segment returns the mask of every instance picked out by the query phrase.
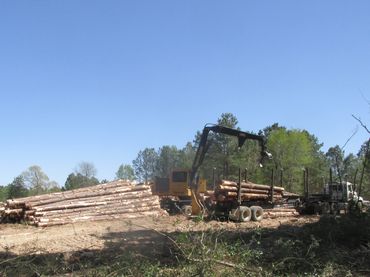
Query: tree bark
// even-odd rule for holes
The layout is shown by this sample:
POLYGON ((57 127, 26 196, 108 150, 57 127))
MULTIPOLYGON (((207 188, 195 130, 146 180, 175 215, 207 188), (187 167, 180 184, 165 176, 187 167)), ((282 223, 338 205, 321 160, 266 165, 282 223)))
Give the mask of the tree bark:
POLYGON ((79 222, 90 221, 108 220, 117 219, 129 219, 148 216, 157 216, 160 214, 156 211, 147 211, 149 212, 144 212, 133 214, 126 214, 108 215, 96 216, 92 217, 88 217, 71 220, 67 220, 56 222, 47 222, 43 223, 39 222, 37 222, 35 226, 42 227, 67 224, 79 222))
MULTIPOLYGON (((242 188, 256 189, 265 190, 270 190, 271 187, 266 185, 256 184, 250 182, 244 183, 246 182, 242 182, 241 185, 242 188)), ((222 180, 220 184, 220 185, 236 187, 238 186, 236 182, 226 180, 222 180)), ((284 190, 284 188, 282 187, 274 186, 274 190, 279 192, 284 190)))

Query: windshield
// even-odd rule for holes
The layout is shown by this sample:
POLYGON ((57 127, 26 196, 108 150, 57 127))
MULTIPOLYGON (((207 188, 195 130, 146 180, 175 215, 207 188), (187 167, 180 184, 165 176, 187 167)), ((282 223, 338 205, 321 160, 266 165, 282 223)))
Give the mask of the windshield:
POLYGON ((342 186, 338 185, 330 185, 330 189, 333 191, 342 191, 342 186))

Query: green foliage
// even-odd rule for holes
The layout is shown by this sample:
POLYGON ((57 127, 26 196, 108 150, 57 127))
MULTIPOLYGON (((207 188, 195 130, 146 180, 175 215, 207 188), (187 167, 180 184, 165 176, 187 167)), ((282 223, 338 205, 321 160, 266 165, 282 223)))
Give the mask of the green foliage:
POLYGON ((139 152, 136 158, 133 162, 133 166, 137 179, 141 181, 145 181, 146 182, 154 177, 156 170, 157 163, 158 159, 158 155, 154 148, 145 148, 145 149, 139 152))
POLYGON ((80 173, 74 174, 76 173, 71 173, 67 178, 64 187, 65 190, 77 189, 78 188, 91 186, 99 184, 99 180, 94 177, 89 177, 85 176, 80 173))
POLYGON ((365 142, 364 142, 357 156, 357 164, 355 176, 356 176, 357 183, 359 186, 358 190, 361 191, 361 196, 365 196, 365 199, 370 199, 370 149, 368 150, 367 150, 369 146, 370 142, 370 140, 365 142))
POLYGON ((266 179, 270 177, 270 172, 272 168, 284 170, 284 177, 283 184, 289 191, 300 191, 303 189, 299 185, 302 179, 302 169, 311 165, 314 159, 313 156, 313 146, 311 141, 307 134, 307 132, 299 130, 287 130, 284 128, 281 128, 271 131, 269 135, 267 147, 273 156, 273 161, 267 166, 266 179))
POLYGON ((9 198, 8 195, 9 185, 7 186, 0 186, 0 202, 4 202, 5 200, 9 198))
POLYGON ((158 158, 156 164, 156 170, 155 174, 162 177, 169 176, 171 170, 175 168, 179 168, 181 164, 181 153, 177 148, 176 146, 169 146, 165 145, 158 150, 158 158))
POLYGON ((52 192, 60 191, 60 189, 58 183, 54 181, 50 181, 48 176, 44 173, 40 166, 35 165, 29 167, 28 170, 24 171, 21 175, 23 177, 25 185, 29 191, 28 194, 31 195, 37 195, 52 192))
POLYGON ((329 164, 333 171, 333 174, 339 177, 341 177, 343 170, 344 151, 341 149, 339 145, 335 145, 337 146, 331 147, 329 148, 326 154, 326 156, 328 159, 329 164))
POLYGON ((334 181, 349 181, 357 185, 357 190, 360 191, 360 184, 362 178, 361 195, 366 199, 370 198, 370 152, 366 155, 367 141, 365 141, 357 155, 357 156, 351 153, 345 156, 345 153, 338 145, 334 147, 329 148, 326 154, 329 163, 332 169, 334 181))
MULTIPOLYGON (((275 177, 283 169, 283 185, 289 190, 300 192, 303 190, 302 185, 302 168, 310 168, 310 179, 311 187, 322 188, 323 176, 327 175, 327 163, 325 155, 320 150, 322 146, 316 137, 305 130, 289 130, 275 123, 259 132, 260 135, 266 136, 268 149, 273 155, 273 160, 266 162, 263 169, 259 168, 260 154, 260 145, 255 141, 247 140, 244 146, 239 150, 237 146, 237 140, 232 137, 220 134, 209 134, 209 140, 211 143, 200 171, 202 176, 211 181, 213 168, 216 168, 217 178, 225 178, 237 181, 239 168, 248 170, 248 179, 256 182, 270 184, 271 180, 271 170, 275 169, 275 177)), ((218 120, 218 124, 238 129, 236 117, 231 114, 222 114, 218 120)), ((198 132, 195 141, 195 145, 199 144, 200 132, 198 132)), ((275 183, 279 183, 279 178, 275 178, 275 183)))
POLYGON ((289 130, 275 122, 274 124, 263 129, 259 134, 266 136, 268 143, 268 149, 273 155, 273 160, 267 163, 263 170, 263 175, 259 178, 260 182, 267 183, 271 183, 271 170, 275 169, 275 183, 283 185, 286 188, 295 192, 302 192, 303 188, 303 168, 309 169, 309 177, 310 189, 313 191, 322 191, 323 179, 328 173, 328 167, 327 160, 324 154, 321 150, 323 144, 319 142, 317 137, 305 130, 297 130, 295 129, 289 130), (279 176, 282 169, 283 173, 283 177, 282 184, 279 176))
MULTIPOLYGON (((247 141, 241 149, 238 149, 237 140, 236 138, 222 134, 218 134, 210 133, 208 139, 209 147, 202 165, 200 169, 200 173, 202 177, 207 179, 210 181, 213 177, 213 171, 215 168, 216 176, 217 178, 236 179, 238 178, 238 171, 239 167, 248 169, 251 174, 255 173, 257 162, 259 158, 260 150, 254 141, 247 141)), ((225 113, 218 119, 217 124, 231 128, 237 128, 238 121, 234 115, 230 113, 225 113)), ((200 143, 201 132, 197 132, 195 140, 195 147, 200 143)))
MULTIPOLYGON (((357 157, 352 154, 346 156, 339 146, 331 147, 326 154, 321 149, 323 145, 316 136, 305 130, 289 129, 276 123, 259 131, 259 134, 266 136, 268 149, 273 155, 273 160, 265 162, 265 166, 261 170, 259 166, 260 156, 260 145, 255 141, 247 140, 242 148, 238 150, 236 138, 227 135, 210 133, 208 139, 209 147, 199 173, 201 177, 207 179, 211 184, 214 169, 217 179, 223 179, 237 180, 239 168, 248 170, 248 179, 257 183, 271 184, 271 170, 275 169, 275 184, 280 184, 280 170, 284 171, 282 184, 287 190, 299 193, 303 192, 303 168, 309 169, 310 192, 321 192, 324 183, 328 182, 329 167, 333 167, 334 177, 353 182, 356 177, 358 183, 364 159, 364 146, 357 157)), ((133 162, 133 166, 136 177, 141 181, 147 181, 155 176, 166 177, 172 169, 177 168, 191 169, 196 149, 200 140, 201 132, 197 131, 193 144, 189 143, 182 149, 172 146, 165 145, 157 150, 153 148, 147 148, 139 152, 137 157, 133 162)), ((217 121, 218 124, 228 127, 239 129, 237 117, 230 113, 223 113, 217 121)), ((363 194, 370 197, 370 163, 369 161, 364 174, 363 194)))
MULTIPOLYGON (((155 176, 163 177, 167 177, 173 169, 190 169, 192 165, 193 159, 195 155, 195 149, 189 141, 183 149, 179 149, 175 146, 166 145, 158 149, 158 152, 153 148, 146 148, 138 153, 137 158, 133 162, 133 168, 136 178, 141 181, 147 181, 151 179, 155 176)), ((125 167, 122 165, 116 174, 121 176, 125 170, 125 167)))
POLYGON ((180 161, 179 162, 179 168, 181 168, 190 169, 192 165, 195 155, 195 151, 194 147, 191 142, 188 142, 183 149, 179 150, 180 161))
POLYGON ((120 165, 117 172, 116 173, 116 179, 130 180, 131 181, 135 179, 135 177, 134 170, 132 166, 127 164, 125 164, 120 165))
POLYGON ((18 176, 19 177, 14 178, 13 182, 8 185, 6 198, 16 198, 28 196, 29 192, 25 185, 24 179, 22 175, 18 176))

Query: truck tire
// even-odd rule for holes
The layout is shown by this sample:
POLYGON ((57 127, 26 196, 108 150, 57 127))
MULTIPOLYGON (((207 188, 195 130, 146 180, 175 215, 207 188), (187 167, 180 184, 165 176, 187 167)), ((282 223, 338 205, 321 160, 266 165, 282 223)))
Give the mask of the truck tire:
POLYGON ((186 216, 190 217, 192 214, 192 207, 189 205, 186 205, 182 206, 181 210, 182 214, 184 214, 186 216))
POLYGON ((250 208, 245 206, 241 206, 237 209, 239 210, 239 221, 242 222, 246 222, 250 221, 252 216, 252 212, 250 208))
POLYGON ((251 209, 252 215, 252 219, 253 221, 257 221, 257 222, 262 220, 263 218, 263 212, 264 214, 262 207, 258 206, 253 206, 249 209, 251 209))
POLYGON ((360 211, 362 211, 363 207, 363 202, 362 201, 358 201, 357 204, 357 209, 360 211))
POLYGON ((339 213, 339 209, 337 203, 334 203, 334 202, 330 204, 330 214, 331 214, 335 216, 339 213))
POLYGON ((326 215, 330 214, 330 204, 326 202, 322 204, 321 209, 321 214, 326 215))

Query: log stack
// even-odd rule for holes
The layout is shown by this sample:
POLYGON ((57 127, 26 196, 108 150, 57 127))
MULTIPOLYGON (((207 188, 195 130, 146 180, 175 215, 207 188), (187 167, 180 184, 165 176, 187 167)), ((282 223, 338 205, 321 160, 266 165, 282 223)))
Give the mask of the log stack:
MULTIPOLYGON (((268 201, 271 197, 271 187, 266 185, 256 184, 250 182, 241 182, 241 199, 244 201, 268 201)), ((238 189, 238 185, 236 182, 225 180, 221 180, 217 186, 215 192, 215 196, 218 201, 225 201, 234 200, 237 196, 238 189)), ((283 198, 283 194, 284 188, 280 187, 274 186, 274 201, 279 201, 283 198)))
POLYGON ((109 183, 67 191, 29 197, 7 200, 3 211, 0 211, 2 222, 17 221, 24 221, 29 224, 42 227, 55 225, 59 225, 77 222, 98 220, 119 219, 128 219, 146 216, 155 216, 164 215, 165 213, 160 207, 158 196, 153 196, 149 186, 141 185, 136 186, 122 180, 118 180, 109 183))
MULTIPOLYGON (((273 186, 274 199, 274 203, 278 203, 278 206, 270 209, 263 209, 263 218, 267 218, 272 219, 283 217, 296 217, 300 215, 295 208, 287 206, 281 205, 282 199, 293 198, 298 197, 298 195, 290 192, 286 192, 283 187, 273 186)), ((241 182, 241 197, 242 201, 251 201, 251 203, 256 202, 260 203, 263 202, 268 203, 271 199, 271 187, 267 185, 256 184, 251 182, 241 182)), ((214 198, 221 202, 226 201, 235 201, 237 197, 238 183, 226 180, 221 180, 217 186, 214 192, 214 198)))
POLYGON ((5 205, 7 205, 3 202, 0 202, 0 220, 1 218, 2 213, 5 211, 5 205))

